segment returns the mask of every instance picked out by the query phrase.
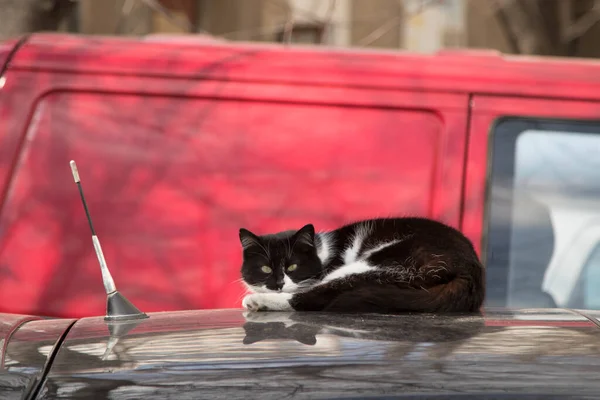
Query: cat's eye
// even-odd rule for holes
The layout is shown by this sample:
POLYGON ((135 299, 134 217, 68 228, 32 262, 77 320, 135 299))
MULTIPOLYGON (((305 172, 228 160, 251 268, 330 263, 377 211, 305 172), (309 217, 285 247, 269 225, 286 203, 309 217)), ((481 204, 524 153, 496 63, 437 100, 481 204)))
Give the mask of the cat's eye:
POLYGON ((261 271, 265 273, 271 273, 272 271, 272 269, 268 266, 265 265, 261 267, 261 271))
POLYGON ((287 267, 287 271, 291 271, 289 272, 296 270, 297 268, 297 264, 293 264, 287 267))

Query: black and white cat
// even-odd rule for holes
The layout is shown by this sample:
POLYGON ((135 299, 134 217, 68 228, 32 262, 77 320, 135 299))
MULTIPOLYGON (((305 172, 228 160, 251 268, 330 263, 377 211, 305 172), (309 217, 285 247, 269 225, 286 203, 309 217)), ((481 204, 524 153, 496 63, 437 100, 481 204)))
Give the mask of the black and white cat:
POLYGON ((425 218, 408 217, 404 218, 380 218, 356 222, 328 232, 315 233, 313 225, 309 224, 297 230, 259 236, 243 228, 239 232, 243 253, 242 280, 252 293, 245 296, 242 302, 243 307, 252 311, 289 311, 384 312, 476 312, 481 306, 485 295, 484 270, 470 241, 459 231, 439 222, 425 218))

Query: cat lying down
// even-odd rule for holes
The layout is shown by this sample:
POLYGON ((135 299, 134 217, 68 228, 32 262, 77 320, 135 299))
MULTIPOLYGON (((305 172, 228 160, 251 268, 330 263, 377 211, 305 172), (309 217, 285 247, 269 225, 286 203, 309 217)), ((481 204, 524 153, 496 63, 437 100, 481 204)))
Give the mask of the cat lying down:
POLYGON ((298 230, 260 236, 242 228, 239 235, 243 251, 242 280, 252 293, 245 296, 242 302, 243 307, 252 311, 318 311, 387 313, 416 312, 448 313, 453 312, 477 312, 482 305, 485 293, 484 270, 471 242, 460 231, 433 220, 424 218, 409 217, 405 218, 381 218, 361 221, 346 225, 332 231, 316 233, 313 225, 309 224, 298 230))

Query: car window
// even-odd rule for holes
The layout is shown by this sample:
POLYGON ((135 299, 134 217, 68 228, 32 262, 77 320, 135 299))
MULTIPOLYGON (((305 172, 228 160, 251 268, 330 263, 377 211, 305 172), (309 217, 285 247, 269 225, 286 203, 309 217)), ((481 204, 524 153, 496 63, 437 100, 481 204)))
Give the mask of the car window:
POLYGON ((516 307, 566 307, 600 309, 600 285, 595 284, 600 274, 600 158, 600 123, 572 121, 545 121, 521 119, 504 119, 494 127, 491 139, 492 162, 489 177, 489 202, 485 259, 487 269, 488 305, 516 307))

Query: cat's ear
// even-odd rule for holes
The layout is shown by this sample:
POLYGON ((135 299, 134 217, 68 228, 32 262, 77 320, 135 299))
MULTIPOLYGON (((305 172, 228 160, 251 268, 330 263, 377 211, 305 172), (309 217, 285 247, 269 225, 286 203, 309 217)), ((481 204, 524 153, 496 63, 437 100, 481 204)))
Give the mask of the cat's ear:
POLYGON ((239 238, 243 249, 246 250, 246 249, 255 245, 260 245, 260 238, 256 235, 248 230, 242 227, 239 231, 239 238))
POLYGON ((314 244, 315 238, 315 230, 313 224, 307 224, 297 231, 294 235, 295 239, 296 239, 296 243, 304 244, 313 247, 316 245, 314 244))

